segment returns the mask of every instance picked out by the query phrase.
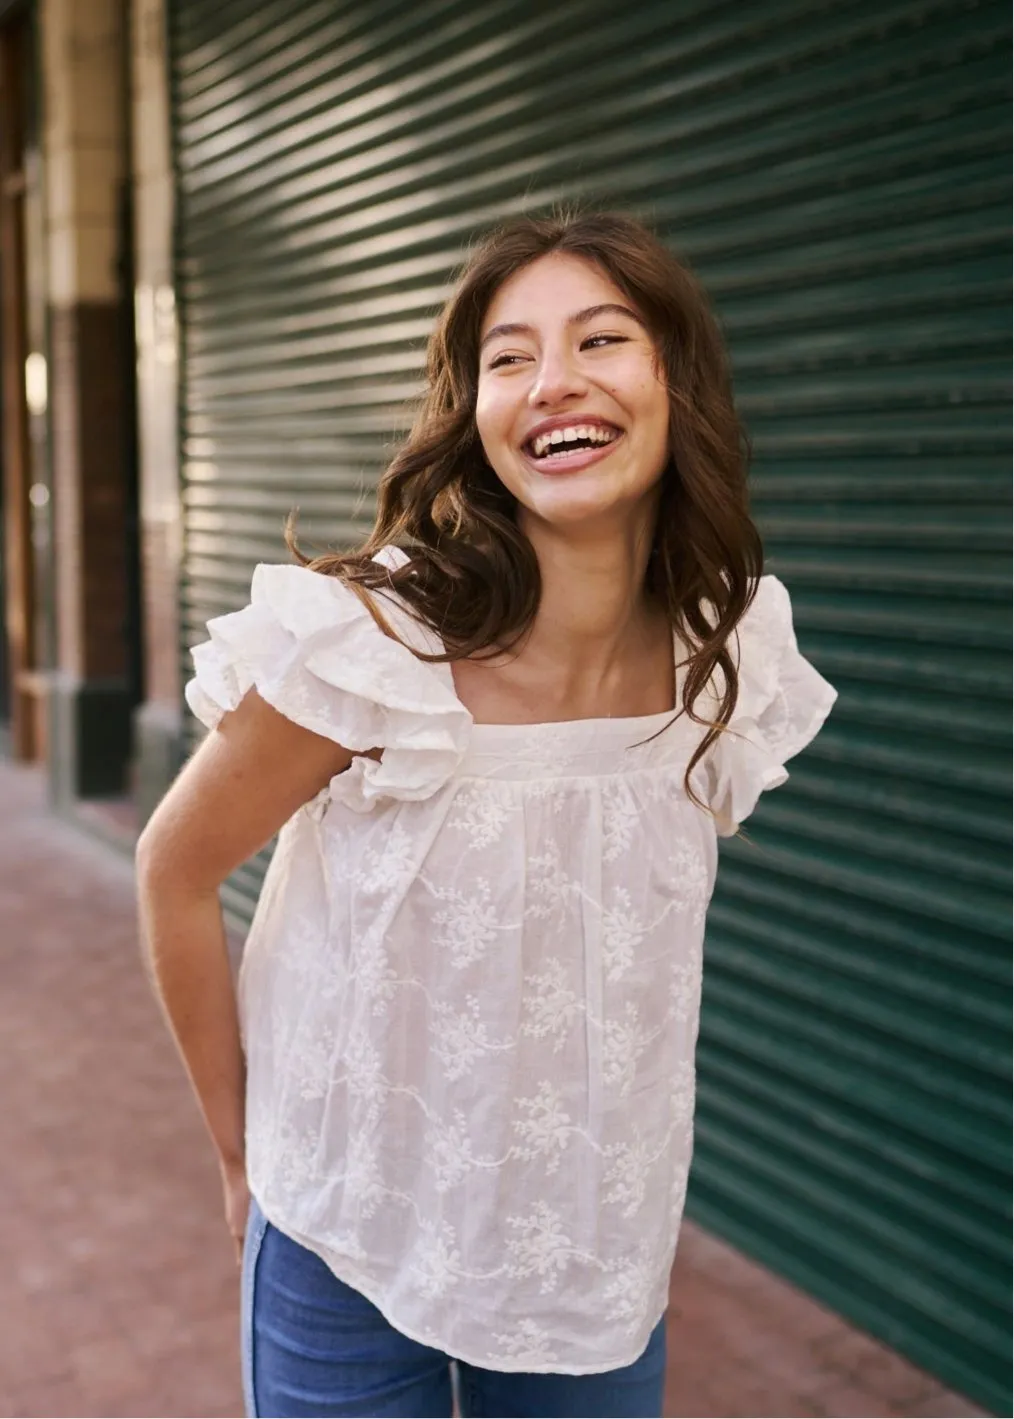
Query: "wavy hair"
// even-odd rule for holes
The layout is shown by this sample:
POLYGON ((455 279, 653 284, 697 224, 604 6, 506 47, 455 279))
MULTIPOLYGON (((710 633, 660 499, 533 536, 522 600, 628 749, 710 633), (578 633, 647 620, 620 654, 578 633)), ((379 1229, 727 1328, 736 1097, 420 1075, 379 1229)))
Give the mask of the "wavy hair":
POLYGON ((687 655, 680 711, 707 729, 687 768, 685 784, 692 798, 690 774, 731 718, 738 694, 737 663, 729 647, 734 630, 753 598, 764 561, 760 537, 750 517, 747 492, 748 445, 734 407, 725 343, 705 295, 689 269, 641 223, 623 214, 584 213, 570 216, 522 217, 499 226, 473 251, 432 333, 427 350, 425 393, 412 429, 379 482, 376 523, 366 542, 355 551, 307 557, 299 551, 290 519, 285 540, 301 564, 340 578, 361 597, 385 632, 395 635, 370 592, 393 592, 414 617, 441 637, 444 654, 419 657, 437 662, 488 656, 515 646, 530 628, 541 600, 540 572, 534 550, 517 523, 515 501, 486 461, 475 421, 481 326, 496 291, 515 273, 550 252, 570 255, 595 264, 629 300, 646 322, 669 393, 670 460, 663 473, 646 589, 665 609, 687 655), (371 560, 383 546, 401 547, 410 560, 393 570, 371 560), (712 683, 717 711, 703 718, 694 707, 712 683))

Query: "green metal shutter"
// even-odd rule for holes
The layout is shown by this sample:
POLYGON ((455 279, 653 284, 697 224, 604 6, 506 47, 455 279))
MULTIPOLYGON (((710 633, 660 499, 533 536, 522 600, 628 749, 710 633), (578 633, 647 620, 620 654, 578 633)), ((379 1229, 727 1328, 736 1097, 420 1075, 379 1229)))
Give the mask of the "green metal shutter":
MULTIPOLYGON (((588 195, 651 216, 701 271, 729 330, 741 406, 755 442, 755 498, 773 569, 791 586, 801 645, 842 694, 827 729, 725 854, 709 932, 692 1211, 707 1224, 997 1412, 1009 1413, 1009 1235, 1008 440, 1008 6, 997 3, 704 2, 513 4, 378 0, 172 0, 170 21, 178 172, 185 528, 184 641, 199 640, 205 618, 243 603, 255 560, 282 560, 281 521, 299 503, 306 538, 350 542, 370 523, 372 488, 418 383, 423 342, 466 238, 502 213, 588 195)), ((249 906, 260 878, 256 866, 234 883, 232 906, 249 906)))

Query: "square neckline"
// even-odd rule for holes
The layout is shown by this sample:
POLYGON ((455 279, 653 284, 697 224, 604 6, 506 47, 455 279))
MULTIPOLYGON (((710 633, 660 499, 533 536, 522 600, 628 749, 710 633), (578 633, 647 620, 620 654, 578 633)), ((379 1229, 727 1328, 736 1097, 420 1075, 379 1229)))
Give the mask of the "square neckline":
POLYGON ((645 715, 623 716, 589 716, 559 720, 543 720, 528 722, 476 721, 458 694, 450 661, 444 664, 451 690, 458 704, 471 718, 473 732, 498 731, 508 732, 533 731, 542 733, 567 730, 587 736, 590 728, 599 727, 605 730, 609 727, 616 727, 625 732, 643 728, 655 729, 663 727, 665 722, 683 717, 680 670, 682 665, 680 653, 683 648, 674 629, 672 637, 676 705, 666 710, 645 715))
MULTIPOLYGON (((451 661, 431 663, 431 668, 441 674, 456 703, 469 718, 471 734, 505 741, 532 731, 542 737, 566 737, 568 732, 587 741, 592 730, 599 729, 603 738, 608 741, 614 737, 609 730, 617 730, 622 735, 642 729, 647 729, 656 733, 669 722, 684 718, 680 692, 681 655, 684 649, 674 627, 672 634, 672 645, 676 703, 671 709, 646 715, 624 716, 590 716, 560 720, 543 720, 527 722, 476 720, 457 692, 451 661)), ((378 550, 371 560, 389 567, 397 567, 409 559, 402 548, 389 545, 378 550)), ((446 648, 435 628, 412 622, 417 634, 421 633, 441 653, 446 653, 446 648)), ((403 613, 405 609, 397 597, 381 592, 403 613)))

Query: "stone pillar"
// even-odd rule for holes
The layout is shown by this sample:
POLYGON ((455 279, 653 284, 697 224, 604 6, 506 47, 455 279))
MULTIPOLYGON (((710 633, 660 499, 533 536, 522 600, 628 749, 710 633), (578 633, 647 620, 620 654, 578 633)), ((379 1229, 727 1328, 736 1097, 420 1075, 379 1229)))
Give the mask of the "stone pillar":
POLYGON ((177 419, 177 334, 173 271, 173 174, 171 152, 164 0, 131 0, 131 38, 133 169, 135 212, 135 334, 137 354, 140 502, 144 632, 146 669, 144 701, 135 715, 136 796, 140 822, 147 818, 178 769, 181 758, 181 694, 179 648, 179 573, 181 546, 181 517, 177 419))
POLYGON ((128 519, 132 395, 123 301, 124 203, 127 164, 125 20, 123 0, 40 0, 38 12, 41 38, 50 326, 50 399, 57 666, 50 685, 50 764, 53 795, 60 805, 78 798, 121 793, 127 785, 133 694, 131 656, 131 582, 128 519))
POLYGON ((4 635, 0 648, 0 715, 9 714, 11 750, 16 758, 33 761, 44 753, 45 734, 38 708, 36 670, 34 561, 31 534, 31 482, 30 420, 24 384, 29 352, 26 212, 27 164, 31 102, 28 90, 32 71, 30 29, 23 11, 7 16, 0 5, 0 463, 3 546, 0 558, 4 635))

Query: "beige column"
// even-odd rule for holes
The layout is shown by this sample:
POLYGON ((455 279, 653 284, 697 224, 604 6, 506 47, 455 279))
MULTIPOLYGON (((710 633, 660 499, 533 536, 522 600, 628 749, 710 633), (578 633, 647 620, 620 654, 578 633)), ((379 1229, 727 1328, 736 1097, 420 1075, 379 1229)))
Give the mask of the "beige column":
POLYGON ((131 83, 135 233, 134 250, 141 538, 146 659, 145 700, 135 716, 138 808, 144 821, 175 773, 180 758, 179 579, 181 536, 177 417, 177 333, 173 270, 173 178, 171 152, 164 0, 131 0, 131 83))
POLYGON ((128 514, 132 421, 128 332, 122 265, 125 248, 126 116, 125 3, 117 0, 39 0, 46 219, 45 235, 50 313, 50 402, 57 666, 50 689, 50 761, 57 800, 115 793, 125 788, 129 761, 132 705, 131 579, 128 514))
POLYGON ((31 56, 30 31, 26 17, 21 13, 0 18, 0 471, 3 481, 3 574, 4 640, 0 670, 9 717, 10 747, 15 757, 29 761, 43 755, 46 738, 39 707, 35 626, 35 564, 32 543, 30 416, 24 379, 29 355, 26 200, 29 132, 31 56))

